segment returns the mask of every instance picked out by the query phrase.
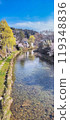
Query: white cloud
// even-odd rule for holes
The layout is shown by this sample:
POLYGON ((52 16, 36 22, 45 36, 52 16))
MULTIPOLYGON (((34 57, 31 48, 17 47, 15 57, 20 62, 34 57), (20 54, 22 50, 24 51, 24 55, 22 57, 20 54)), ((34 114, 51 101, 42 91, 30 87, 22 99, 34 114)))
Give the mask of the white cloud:
POLYGON ((40 31, 47 30, 54 30, 54 21, 53 20, 49 20, 45 22, 44 21, 32 22, 28 21, 26 22, 22 22, 14 24, 11 24, 10 26, 18 28, 28 29, 32 29, 40 32, 40 31))

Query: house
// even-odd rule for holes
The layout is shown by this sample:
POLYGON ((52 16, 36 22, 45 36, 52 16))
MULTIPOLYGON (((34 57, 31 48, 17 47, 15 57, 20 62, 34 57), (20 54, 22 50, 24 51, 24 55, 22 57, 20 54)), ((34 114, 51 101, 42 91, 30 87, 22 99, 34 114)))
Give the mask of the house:
POLYGON ((24 41, 24 45, 23 43, 24 47, 27 47, 28 49, 29 45, 27 41, 24 41))
POLYGON ((19 42, 18 47, 24 48, 23 44, 21 42, 20 44, 19 42))
POLYGON ((31 43, 31 47, 34 47, 33 43, 31 43))
POLYGON ((23 38, 22 41, 23 46, 28 48, 29 47, 28 40, 27 38, 23 38))

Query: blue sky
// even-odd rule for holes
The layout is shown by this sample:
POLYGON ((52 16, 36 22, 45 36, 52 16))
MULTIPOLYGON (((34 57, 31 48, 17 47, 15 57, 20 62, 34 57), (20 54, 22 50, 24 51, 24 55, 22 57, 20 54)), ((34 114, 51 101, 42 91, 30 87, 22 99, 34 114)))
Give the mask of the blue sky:
POLYGON ((46 30, 53 30, 54 22, 53 23, 54 19, 54 0, 0 0, 0 20, 5 19, 6 19, 9 25, 13 27, 20 28, 24 28, 22 29, 28 28, 26 29, 31 29, 39 31, 46 30))

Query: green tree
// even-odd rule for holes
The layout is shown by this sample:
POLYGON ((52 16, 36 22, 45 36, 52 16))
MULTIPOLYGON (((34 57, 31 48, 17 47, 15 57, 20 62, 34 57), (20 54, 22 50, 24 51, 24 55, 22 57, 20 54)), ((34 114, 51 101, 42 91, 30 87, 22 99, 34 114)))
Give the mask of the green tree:
POLYGON ((8 50, 11 49, 12 50, 14 45, 16 44, 16 39, 13 34, 12 30, 8 25, 6 21, 7 20, 2 20, 0 23, 0 30, 1 38, 0 36, 1 41, 0 39, 1 42, 0 43, 2 47, 2 49, 6 51, 7 48, 8 50))
POLYGON ((34 43, 35 39, 36 38, 32 35, 31 34, 28 40, 29 45, 31 46, 31 43, 34 43))

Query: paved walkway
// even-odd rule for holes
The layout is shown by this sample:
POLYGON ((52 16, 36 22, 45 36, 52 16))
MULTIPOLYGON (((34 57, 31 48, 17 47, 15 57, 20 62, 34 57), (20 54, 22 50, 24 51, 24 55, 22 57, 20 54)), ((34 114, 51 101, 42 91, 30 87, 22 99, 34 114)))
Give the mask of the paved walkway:
POLYGON ((0 66, 0 71, 2 67, 7 59, 7 57, 2 63, 0 66))
POLYGON ((3 64, 0 65, 0 71, 3 65, 4 65, 5 61, 1 63, 3 64))

